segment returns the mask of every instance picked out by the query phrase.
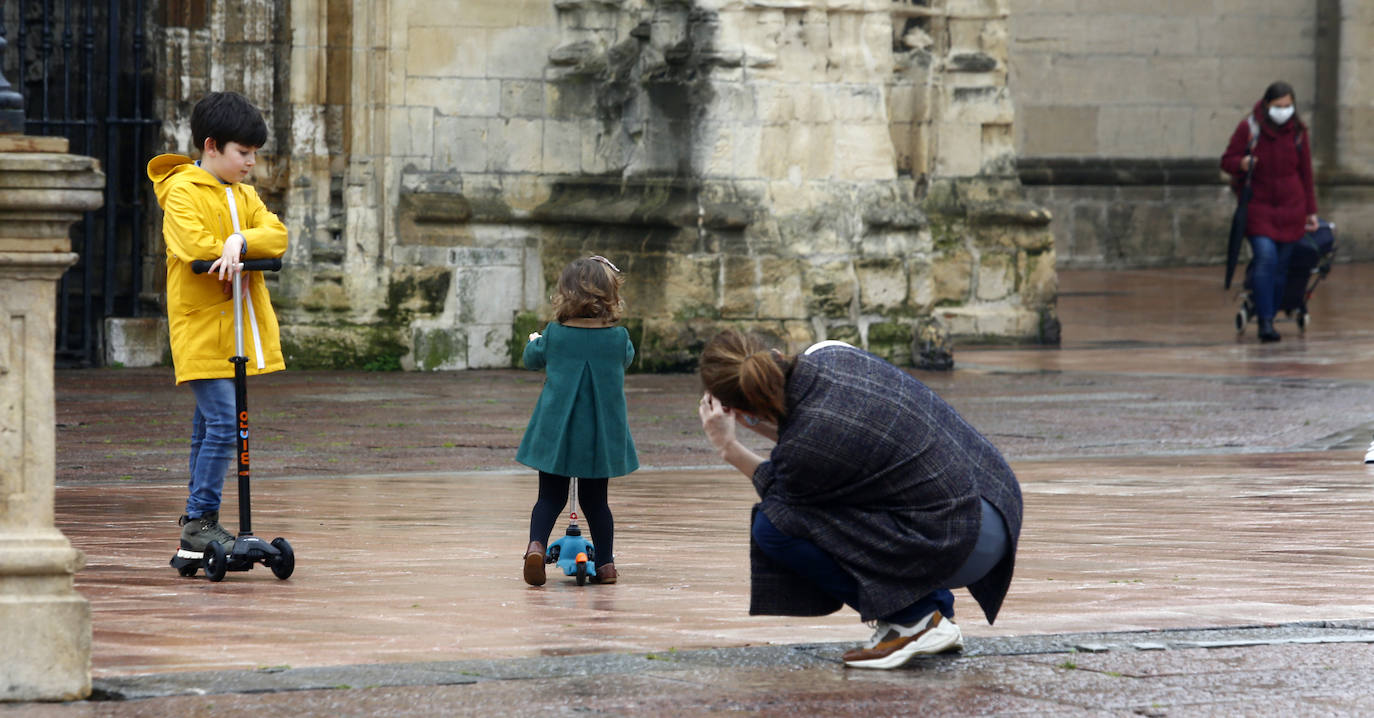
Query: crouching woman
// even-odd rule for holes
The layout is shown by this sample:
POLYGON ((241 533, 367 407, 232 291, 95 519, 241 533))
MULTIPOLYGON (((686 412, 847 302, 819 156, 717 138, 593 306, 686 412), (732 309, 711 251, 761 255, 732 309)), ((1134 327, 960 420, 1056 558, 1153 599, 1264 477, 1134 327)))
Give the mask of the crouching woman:
POLYGON ((751 537, 751 615, 825 615, 849 605, 877 629, 867 643, 843 655, 846 666, 885 669, 900 667, 915 656, 962 649, 963 638, 954 618, 952 588, 967 587, 990 624, 996 618, 1011 581, 1023 507, 1017 479, 996 448, 923 383, 882 359, 841 342, 823 342, 792 358, 768 349, 761 341, 729 330, 712 339, 703 352, 699 368, 705 390, 698 411, 706 435, 723 459, 751 478, 761 500, 754 509, 751 537), (736 426, 744 426, 776 442, 767 460, 737 441, 736 426))

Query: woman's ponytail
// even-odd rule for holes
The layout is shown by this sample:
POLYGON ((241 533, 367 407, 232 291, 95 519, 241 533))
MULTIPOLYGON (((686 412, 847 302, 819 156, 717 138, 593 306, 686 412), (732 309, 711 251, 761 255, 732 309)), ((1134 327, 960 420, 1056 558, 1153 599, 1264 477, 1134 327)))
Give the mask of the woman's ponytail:
POLYGON ((778 420, 785 414, 785 385, 786 377, 775 356, 771 351, 764 350, 751 353, 742 362, 740 374, 740 388, 742 393, 754 412, 778 420))
POLYGON ((776 423, 786 416, 785 392, 787 374, 792 362, 769 349, 759 340, 728 329, 711 340, 703 351, 700 366, 700 372, 704 388, 727 407, 755 413, 776 423))

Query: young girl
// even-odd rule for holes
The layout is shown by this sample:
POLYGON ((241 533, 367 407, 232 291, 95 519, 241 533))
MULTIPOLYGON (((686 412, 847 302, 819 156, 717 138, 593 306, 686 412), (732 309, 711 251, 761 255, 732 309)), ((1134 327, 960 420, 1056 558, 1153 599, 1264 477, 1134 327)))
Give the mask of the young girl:
POLYGON ((529 543, 524 559, 523 580, 534 586, 545 584, 545 548, 554 525, 568 499, 569 477, 579 477, 579 506, 588 523, 595 551, 595 583, 610 584, 617 580, 613 554, 613 518, 607 503, 608 478, 629 474, 638 468, 637 454, 628 427, 623 374, 635 355, 627 330, 617 325, 624 308, 619 290, 623 280, 618 269, 606 258, 597 256, 572 261, 562 273, 552 300, 556 321, 548 323, 543 334, 532 333, 522 355, 528 369, 546 368, 546 381, 520 445, 516 460, 539 471, 539 495, 531 513, 529 543))

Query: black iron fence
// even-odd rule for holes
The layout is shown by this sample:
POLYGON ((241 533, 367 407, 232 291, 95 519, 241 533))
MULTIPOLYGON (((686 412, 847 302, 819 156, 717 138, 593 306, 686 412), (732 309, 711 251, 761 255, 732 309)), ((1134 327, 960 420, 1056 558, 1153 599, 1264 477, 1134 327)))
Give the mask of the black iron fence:
POLYGON ((144 302, 143 260, 150 192, 144 169, 147 151, 155 146, 158 121, 153 115, 153 75, 147 49, 149 2, 134 0, 7 0, 0 7, 0 36, 8 40, 8 50, 0 58, 0 71, 25 98, 25 134, 67 137, 72 153, 97 157, 106 175, 105 204, 73 227, 73 249, 81 258, 60 284, 58 297, 57 360, 60 365, 92 365, 101 363, 104 318, 131 317, 154 311, 156 301, 144 302))

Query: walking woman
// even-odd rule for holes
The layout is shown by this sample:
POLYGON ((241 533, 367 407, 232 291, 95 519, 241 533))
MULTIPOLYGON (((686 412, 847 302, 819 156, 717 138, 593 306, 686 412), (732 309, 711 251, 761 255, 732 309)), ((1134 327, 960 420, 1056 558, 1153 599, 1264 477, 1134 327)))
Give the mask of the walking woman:
POLYGON ((882 359, 838 341, 821 342, 794 358, 766 349, 760 340, 728 330, 711 340, 703 351, 699 369, 705 390, 698 411, 707 437, 723 459, 751 478, 758 495, 751 532, 751 615, 824 615, 848 605, 877 627, 870 641, 842 656, 847 667, 891 669, 917 656, 962 649, 962 633, 953 620, 953 588, 967 587, 990 623, 995 619, 1011 581, 1023 507, 1018 482, 998 450, 923 383, 882 359), (735 437, 738 424, 777 442, 767 460, 745 447, 735 437))
POLYGON ((1260 342, 1277 342, 1281 337, 1272 324, 1286 283, 1289 259, 1296 243, 1307 233, 1318 229, 1317 207, 1307 127, 1297 114, 1294 89, 1286 82, 1276 82, 1269 86, 1250 114, 1238 124, 1221 159, 1221 167, 1235 178, 1232 188, 1239 192, 1249 171, 1253 194, 1248 206, 1246 232, 1252 251, 1251 289, 1257 313, 1260 342))

